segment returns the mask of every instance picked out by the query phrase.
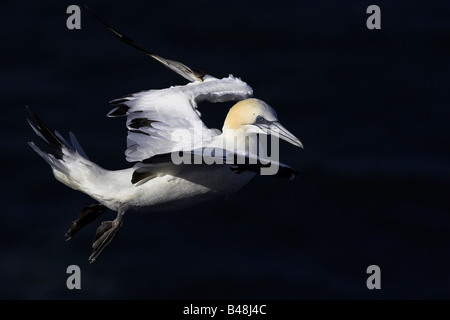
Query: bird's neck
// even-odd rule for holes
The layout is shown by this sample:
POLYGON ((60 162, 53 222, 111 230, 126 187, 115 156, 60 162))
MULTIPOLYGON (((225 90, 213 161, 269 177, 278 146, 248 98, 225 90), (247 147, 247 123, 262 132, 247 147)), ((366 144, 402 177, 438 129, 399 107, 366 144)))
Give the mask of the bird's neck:
POLYGON ((258 140, 256 134, 246 132, 243 128, 234 129, 224 128, 221 136, 220 137, 220 142, 218 142, 223 148, 229 150, 233 150, 239 153, 243 154, 254 153, 259 148, 260 148, 258 140))
POLYGON ((241 129, 241 125, 242 123, 237 117, 231 116, 230 115, 226 117, 222 130, 222 132, 228 131, 229 132, 236 131, 240 129, 241 129))

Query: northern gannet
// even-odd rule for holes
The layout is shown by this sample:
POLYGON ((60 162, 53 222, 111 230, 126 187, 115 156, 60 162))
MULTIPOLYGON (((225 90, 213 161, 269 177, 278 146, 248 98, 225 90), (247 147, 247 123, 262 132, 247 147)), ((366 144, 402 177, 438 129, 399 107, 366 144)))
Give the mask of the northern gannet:
POLYGON ((67 241, 85 225, 93 221, 108 209, 118 212, 114 221, 104 221, 97 229, 93 245, 93 251, 89 258, 90 262, 94 262, 113 239, 122 225, 124 214, 132 212, 145 213, 186 208, 213 198, 224 197, 237 191, 264 169, 276 164, 276 175, 292 179, 298 173, 288 166, 261 156, 265 147, 255 134, 269 135, 285 140, 298 147, 302 147, 301 142, 279 123, 275 110, 266 103, 252 97, 253 89, 241 80, 232 76, 219 79, 176 61, 166 59, 152 53, 122 34, 98 17, 87 11, 109 28, 114 35, 127 44, 150 56, 191 82, 187 84, 163 89, 138 92, 109 102, 115 107, 108 113, 109 117, 126 116, 128 130, 126 156, 127 161, 135 163, 131 168, 112 171, 103 168, 89 160, 74 135, 70 132, 70 144, 57 131, 53 132, 27 107, 33 121, 27 119, 31 127, 42 140, 54 149, 55 155, 43 151, 32 142, 27 142, 51 167, 56 179, 71 188, 83 192, 99 202, 83 209, 66 234, 67 241), (238 101, 228 112, 221 132, 207 128, 200 118, 197 103, 205 100, 211 102, 238 101))

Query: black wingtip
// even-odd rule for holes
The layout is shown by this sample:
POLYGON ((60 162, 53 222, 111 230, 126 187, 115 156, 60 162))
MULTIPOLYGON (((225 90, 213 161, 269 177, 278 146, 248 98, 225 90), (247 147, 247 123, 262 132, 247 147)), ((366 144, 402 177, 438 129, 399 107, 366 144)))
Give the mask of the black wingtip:
POLYGON ((153 53, 141 45, 117 30, 109 24, 104 20, 94 13, 86 6, 84 6, 83 10, 102 24, 107 28, 108 28, 111 34, 127 45, 135 49, 139 52, 148 56, 156 60, 162 64, 166 67, 177 73, 186 79, 192 82, 197 81, 203 82, 205 77, 207 73, 197 68, 192 68, 185 65, 177 61, 166 59, 153 53))
POLYGON ((87 7, 87 5, 86 4, 83 8, 82 6, 83 11, 84 11, 102 24, 110 30, 111 34, 112 34, 122 40, 122 35, 110 25, 100 17, 97 15, 87 7))
POLYGON ((103 23, 106 23, 103 20, 92 11, 91 11, 87 5, 85 5, 81 7, 82 10, 96 19, 103 23))
POLYGON ((73 149, 62 141, 54 134, 52 132, 34 112, 33 112, 29 106, 25 106, 26 109, 30 115, 33 121, 27 119, 28 123, 39 137, 46 143, 55 150, 60 157, 64 156, 62 151, 64 147, 69 149, 73 149))
POLYGON ((110 111, 107 115, 109 117, 116 117, 123 116, 127 115, 129 108, 126 104, 121 103, 119 104, 114 104, 115 108, 110 111))
POLYGON ((123 42, 128 45, 136 49, 141 53, 152 56, 154 54, 148 50, 141 45, 137 43, 130 38, 126 36, 113 27, 100 17, 97 15, 86 6, 85 7, 84 5, 83 10, 102 24, 107 28, 108 28, 112 35, 116 37, 123 42))
POLYGON ((25 108, 26 110, 30 115, 33 119, 37 118, 36 114, 34 113, 28 105, 26 105, 25 108))

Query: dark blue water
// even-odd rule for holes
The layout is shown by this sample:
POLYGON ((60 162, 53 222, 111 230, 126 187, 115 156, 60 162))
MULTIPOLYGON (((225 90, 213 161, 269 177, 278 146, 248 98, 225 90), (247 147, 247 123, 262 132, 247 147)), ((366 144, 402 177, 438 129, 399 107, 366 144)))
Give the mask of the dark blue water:
MULTIPOLYGON (((0 299, 218 298, 347 299, 450 298, 450 273, 449 146, 450 2, 443 1, 376 1, 382 12, 382 30, 366 29, 366 7, 373 3, 362 1, 294 1, 290 2, 232 1, 166 1, 157 3, 128 1, 118 4, 105 1, 87 1, 91 9, 129 36, 163 56, 206 70, 218 78, 232 73, 252 85, 256 96, 274 106, 282 123, 304 143, 304 151, 286 143, 281 145, 281 160, 301 172, 295 182, 269 177, 257 177, 237 194, 187 210, 138 216, 126 215, 122 231, 94 265, 87 262, 98 221, 83 230, 67 243, 64 234, 81 209, 95 201, 55 181, 47 164, 30 149, 25 141, 38 140, 25 121, 27 104, 50 126, 64 134, 73 131, 92 160, 108 169, 125 168, 126 131, 123 118, 107 119, 108 101, 136 91, 186 83, 180 77, 116 40, 89 16, 82 15, 81 30, 66 29, 68 3, 59 1, 3 1, 0 7, 1 41, 0 103, 2 112, 2 205, 0 225, 0 299), (73 263, 81 267, 82 290, 71 291, 66 288, 66 268, 73 263), (381 266, 381 290, 366 289, 366 268, 373 264, 381 266)), ((229 106, 209 105, 201 109, 208 125, 219 128, 229 106)), ((114 219, 109 212, 102 219, 114 219)))

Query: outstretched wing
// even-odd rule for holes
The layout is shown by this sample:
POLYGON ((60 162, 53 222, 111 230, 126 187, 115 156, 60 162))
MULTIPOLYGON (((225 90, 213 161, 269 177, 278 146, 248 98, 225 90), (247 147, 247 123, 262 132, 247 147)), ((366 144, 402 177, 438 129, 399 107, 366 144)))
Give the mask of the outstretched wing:
POLYGON ((201 147, 217 135, 216 131, 208 129, 200 118, 200 113, 197 109, 197 103, 203 100, 214 102, 219 102, 243 99, 252 96, 252 89, 244 82, 230 75, 228 78, 218 79, 206 75, 203 82, 190 83, 184 86, 177 86, 159 90, 152 90, 136 93, 126 97, 114 100, 110 102, 115 108, 107 115, 113 117, 126 115, 128 131, 126 157, 129 162, 141 161, 159 154, 166 154, 174 151, 189 150, 201 147))
POLYGON ((113 35, 128 45, 149 56, 161 63, 168 68, 192 82, 184 86, 177 86, 159 90, 152 90, 136 93, 110 102, 115 108, 107 115, 111 117, 126 115, 128 132, 126 156, 128 161, 132 162, 145 160, 159 154, 164 154, 175 151, 188 150, 201 147, 217 133, 208 129, 200 119, 200 114, 197 108, 197 103, 203 100, 214 102, 220 102, 245 99, 252 96, 252 89, 244 82, 230 75, 229 78, 217 79, 196 68, 191 68, 177 61, 166 59, 153 53, 123 34, 85 7, 84 10, 109 29, 113 35))
POLYGON ((95 14, 85 6, 84 9, 86 12, 96 19, 106 27, 108 28, 113 35, 126 44, 136 49, 140 52, 156 60, 168 68, 177 73, 185 78, 190 81, 203 81, 206 74, 205 72, 199 69, 195 68, 191 68, 181 63, 176 61, 163 58, 160 56, 153 53, 123 34, 113 27, 107 23, 101 18, 95 14))
MULTIPOLYGON (((178 168, 184 164, 191 164, 226 165, 230 170, 236 174, 247 173, 251 173, 265 175, 271 175, 292 180, 298 175, 297 171, 291 167, 267 156, 259 156, 255 154, 238 152, 224 149, 217 147, 206 147, 185 151, 181 157, 177 159, 178 163, 176 163, 178 168)), ((138 185, 142 184, 155 176, 159 172, 166 170, 171 171, 174 166, 166 166, 173 163, 173 154, 168 153, 166 154, 161 154, 145 160, 135 165, 131 183, 138 185)))

